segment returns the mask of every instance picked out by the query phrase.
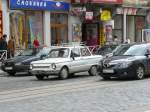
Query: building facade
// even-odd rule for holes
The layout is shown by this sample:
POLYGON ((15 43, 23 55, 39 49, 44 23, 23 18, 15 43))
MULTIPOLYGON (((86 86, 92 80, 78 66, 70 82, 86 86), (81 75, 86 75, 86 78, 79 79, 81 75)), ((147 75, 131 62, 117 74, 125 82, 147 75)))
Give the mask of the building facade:
MULTIPOLYGON (((116 35, 114 34, 113 33, 115 20, 114 20, 116 15, 115 12, 116 8, 120 7, 122 5, 123 1, 121 0, 106 0, 108 1, 102 0, 72 0, 73 10, 76 17, 80 18, 82 26, 82 38, 81 40, 86 43, 86 44, 90 46, 97 45, 103 45, 107 42, 113 42, 113 35, 116 35)), ((118 22, 117 20, 116 22, 118 22)), ((121 36, 120 34, 119 36, 121 36)))
MULTIPOLYGON (((82 19, 84 18, 84 20, 82 20, 82 41, 87 41, 87 43, 93 42, 90 40, 90 42, 88 42, 88 38, 91 38, 90 36, 91 34, 96 36, 98 39, 97 44, 103 44, 110 41, 114 41, 114 40, 113 36, 118 37, 118 41, 122 43, 127 41, 128 39, 132 42, 141 42, 143 37, 143 35, 150 35, 148 34, 143 33, 143 29, 147 29, 147 20, 150 20, 148 15, 148 13, 150 2, 149 0, 106 0, 108 1, 102 0, 72 0, 73 5, 74 7, 78 7, 81 5, 81 9, 76 9, 78 10, 83 9, 79 12, 83 13, 80 15, 76 14, 82 19), (80 5, 76 5, 79 4, 81 4, 80 5), (94 34, 93 33, 94 30, 94 34)), ((143 38, 147 38, 149 37, 145 37, 143 38)))
POLYGON ((69 15, 70 3, 68 2, 51 1, 43 0, 44 1, 38 0, 13 0, 5 1, 7 0, 2 0, 3 14, 3 20, 7 20, 8 21, 3 21, 4 25, 4 29, 3 33, 7 34, 9 37, 8 39, 12 37, 14 37, 16 46, 16 48, 20 49, 24 48, 28 48, 32 47, 33 40, 37 37, 40 42, 41 46, 46 45, 46 46, 50 46, 55 44, 59 44, 63 42, 67 43, 70 39, 68 38, 70 37, 68 32, 69 26, 69 15))

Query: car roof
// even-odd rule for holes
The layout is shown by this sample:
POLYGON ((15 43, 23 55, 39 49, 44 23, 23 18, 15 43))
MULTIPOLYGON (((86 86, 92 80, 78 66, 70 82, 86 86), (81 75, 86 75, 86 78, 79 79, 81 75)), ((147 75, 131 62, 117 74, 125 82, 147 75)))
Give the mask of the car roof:
POLYGON ((76 48, 89 48, 86 46, 54 46, 52 48, 56 49, 55 48, 57 49, 58 48, 67 48, 71 49, 76 48))

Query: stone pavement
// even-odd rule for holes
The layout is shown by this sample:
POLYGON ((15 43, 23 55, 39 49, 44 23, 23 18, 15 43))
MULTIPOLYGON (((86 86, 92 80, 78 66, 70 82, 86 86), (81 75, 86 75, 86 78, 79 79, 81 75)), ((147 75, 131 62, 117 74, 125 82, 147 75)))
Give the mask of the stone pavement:
MULTIPOLYGON (((131 81, 127 82, 126 80, 124 84, 119 84, 115 86, 106 87, 93 89, 89 90, 84 90, 84 88, 80 91, 70 92, 59 94, 45 96, 37 98, 33 98, 24 100, 0 103, 0 112, 132 112, 129 110, 135 110, 138 108, 142 108, 145 106, 149 106, 150 102, 150 79, 143 79, 145 80, 135 81, 131 81)), ((145 112, 144 110, 142 111, 138 111, 138 110, 135 112, 145 112)), ((120 82, 118 81, 114 81, 114 83, 120 82)))

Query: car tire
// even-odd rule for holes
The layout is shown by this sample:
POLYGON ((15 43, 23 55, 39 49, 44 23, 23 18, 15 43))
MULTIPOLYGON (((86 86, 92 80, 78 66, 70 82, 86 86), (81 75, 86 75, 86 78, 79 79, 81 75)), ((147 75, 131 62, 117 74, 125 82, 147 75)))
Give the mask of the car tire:
POLYGON ((36 75, 36 78, 39 80, 43 80, 44 78, 44 76, 40 75, 36 75))
POLYGON ((135 78, 138 80, 140 80, 144 78, 144 67, 140 65, 136 68, 135 73, 135 78))
POLYGON ((107 76, 103 76, 101 77, 105 80, 110 80, 111 78, 107 76))
POLYGON ((15 76, 16 72, 7 72, 9 76, 15 76))
POLYGON ((98 70, 96 65, 95 65, 91 67, 89 71, 88 71, 90 76, 94 76, 98 75, 98 70))
POLYGON ((60 72, 59 74, 59 78, 63 80, 68 78, 68 71, 66 67, 63 67, 60 72))

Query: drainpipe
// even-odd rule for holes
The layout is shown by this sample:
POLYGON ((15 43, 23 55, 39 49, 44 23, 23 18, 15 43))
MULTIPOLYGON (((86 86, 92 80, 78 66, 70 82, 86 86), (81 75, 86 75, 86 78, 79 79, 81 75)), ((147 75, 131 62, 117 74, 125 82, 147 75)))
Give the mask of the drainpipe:
POLYGON ((126 33, 127 29, 126 31, 127 25, 126 27, 127 23, 127 18, 126 14, 127 16, 126 11, 124 11, 123 16, 123 43, 126 42, 127 31, 126 33))

